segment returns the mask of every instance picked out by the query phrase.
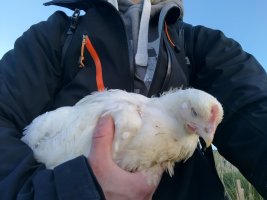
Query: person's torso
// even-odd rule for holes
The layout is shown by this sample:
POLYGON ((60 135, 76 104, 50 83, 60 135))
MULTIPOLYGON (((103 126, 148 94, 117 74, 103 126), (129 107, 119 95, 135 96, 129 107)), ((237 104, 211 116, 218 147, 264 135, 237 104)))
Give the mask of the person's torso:
MULTIPOLYGON (((89 6, 87 11, 84 16, 80 17, 78 25, 73 35, 62 63, 64 68, 62 88, 55 97, 54 108, 69 105, 73 105, 79 100, 85 96, 97 90, 96 79, 96 70, 94 61, 89 52, 85 50, 84 67, 80 69, 78 60, 81 55, 81 49, 83 34, 88 35, 101 62, 102 67, 103 81, 106 88, 110 89, 114 88, 134 92, 135 86, 134 82, 136 73, 133 54, 131 50, 124 21, 116 9, 104 2, 100 1, 94 3, 94 6, 89 6)), ((212 162, 205 157, 201 150, 197 149, 191 158, 184 163, 178 163, 175 167, 174 177, 170 177, 165 173, 153 199, 161 200, 172 199, 183 199, 188 200, 195 199, 224 199, 224 190, 212 162)), ((157 95, 171 88, 180 87, 188 87, 190 82, 190 69, 186 69, 184 52, 175 49, 168 39, 163 25, 160 39, 159 40, 159 49, 155 63, 155 70, 151 78, 151 82, 147 96, 157 95)), ((177 28, 177 21, 168 20, 169 11, 165 17, 169 35, 176 44, 183 48, 179 42, 181 36, 177 28)), ((159 24, 155 22, 155 27, 159 24)))

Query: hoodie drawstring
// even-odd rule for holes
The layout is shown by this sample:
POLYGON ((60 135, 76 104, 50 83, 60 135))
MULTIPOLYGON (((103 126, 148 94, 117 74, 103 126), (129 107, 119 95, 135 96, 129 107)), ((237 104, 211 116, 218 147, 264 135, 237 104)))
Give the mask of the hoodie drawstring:
POLYGON ((150 0, 144 0, 143 3, 143 7, 141 16, 139 32, 138 37, 137 51, 135 57, 135 63, 138 65, 143 66, 147 66, 148 60, 148 34, 149 24, 151 9, 151 4, 150 0))

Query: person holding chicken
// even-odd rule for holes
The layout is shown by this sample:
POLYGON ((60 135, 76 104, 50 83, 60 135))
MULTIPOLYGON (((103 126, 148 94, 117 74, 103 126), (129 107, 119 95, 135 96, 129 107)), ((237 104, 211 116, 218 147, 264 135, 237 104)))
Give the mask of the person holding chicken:
POLYGON ((266 157, 267 147, 267 79, 266 72, 253 56, 244 51, 236 41, 227 37, 220 31, 201 26, 191 26, 183 21, 183 2, 179 0, 53 0, 45 4, 62 6, 73 10, 73 15, 69 17, 61 11, 56 12, 46 21, 34 25, 15 42, 14 49, 6 53, 0 61, 0 164, 0 199, 108 199, 133 199, 138 200, 145 199, 190 199, 226 199, 225 192, 214 165, 211 149, 204 149, 200 145, 186 162, 180 162, 175 165, 172 178, 164 171, 157 185, 147 185, 147 178, 143 173, 123 171, 112 159, 111 150, 115 126, 112 118, 108 115, 100 119, 94 131, 91 150, 88 156, 79 156, 63 163, 53 169, 48 169, 34 158, 32 151, 21 139, 24 128, 37 116, 63 106, 73 106, 85 96, 95 91, 101 91, 106 88, 138 93, 148 97, 157 96, 172 88, 193 87, 211 94, 221 102, 225 112, 222 123, 218 127, 213 142, 223 156, 238 168, 242 173, 255 187, 263 197, 267 199, 267 161, 266 157), (84 10, 85 14, 81 17, 80 10, 84 10))

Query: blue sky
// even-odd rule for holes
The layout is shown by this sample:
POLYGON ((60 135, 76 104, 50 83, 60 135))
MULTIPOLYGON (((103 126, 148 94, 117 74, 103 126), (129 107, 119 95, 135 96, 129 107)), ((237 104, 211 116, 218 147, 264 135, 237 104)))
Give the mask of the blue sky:
MULTIPOLYGON (((222 1, 210 0, 184 0, 185 14, 184 20, 194 25, 204 25, 211 28, 222 30, 225 34, 227 36, 234 39, 240 43, 244 50, 254 55, 259 62, 267 69, 267 14, 266 10, 267 6, 267 1, 265 0, 248 1, 244 0, 226 0, 222 1)), ((54 6, 44 7, 43 3, 47 1, 29 0, 25 1, 19 0, 14 0, 10 1, 1 1, 0 24, 0 59, 5 52, 12 48, 17 37, 18 37, 32 25, 46 19, 51 14, 56 10, 61 9, 61 8, 54 6)))

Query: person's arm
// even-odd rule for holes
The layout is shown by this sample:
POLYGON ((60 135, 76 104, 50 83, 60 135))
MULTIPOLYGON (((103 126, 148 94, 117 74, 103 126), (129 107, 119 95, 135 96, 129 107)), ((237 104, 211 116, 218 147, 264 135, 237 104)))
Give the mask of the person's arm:
POLYGON ((57 12, 46 21, 33 26, 27 31, 15 42, 14 49, 5 54, 0 62, 0 168, 0 199, 69 199, 88 199, 88 195, 91 199, 100 199, 101 191, 92 173, 88 164, 87 158, 81 156, 65 163, 52 170, 45 169, 44 165, 36 162, 29 147, 21 141, 23 128, 30 123, 32 119, 48 109, 53 103, 54 97, 60 88, 62 73, 60 62, 61 56, 61 51, 65 33, 68 27, 68 21, 67 16, 61 13, 57 12))
POLYGON ((266 72, 253 56, 243 51, 240 45, 235 41, 226 37, 222 32, 199 26, 194 28, 194 38, 190 40, 195 42, 192 47, 190 56, 195 69, 195 76, 191 79, 192 86, 206 91, 216 96, 223 106, 225 113, 223 122, 219 127, 215 137, 214 143, 222 155, 239 169, 246 178, 253 184, 263 197, 267 198, 267 103, 267 79, 266 72))

